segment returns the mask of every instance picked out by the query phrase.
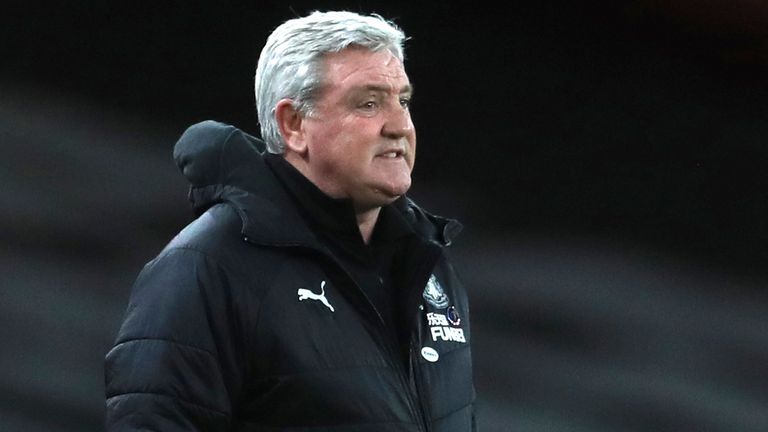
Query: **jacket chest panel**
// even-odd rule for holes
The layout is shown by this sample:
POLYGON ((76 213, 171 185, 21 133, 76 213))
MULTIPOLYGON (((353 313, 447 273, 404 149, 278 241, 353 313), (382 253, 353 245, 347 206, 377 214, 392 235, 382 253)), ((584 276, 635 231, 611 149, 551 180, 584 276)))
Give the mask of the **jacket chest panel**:
POLYGON ((347 281, 339 281, 337 277, 332 278, 318 266, 305 266, 300 269, 282 271, 275 279, 269 293, 263 302, 257 336, 258 345, 269 350, 268 358, 277 360, 268 364, 265 373, 280 375, 327 369, 367 367, 386 368, 391 367, 383 353, 375 326, 378 318, 371 308, 362 307, 348 291, 352 288, 347 281))
POLYGON ((432 418, 440 418, 461 409, 471 403, 475 398, 472 377, 472 369, 468 307, 466 295, 454 273, 448 269, 439 266, 426 283, 420 299, 419 323, 416 336, 417 343, 414 354, 423 395, 429 402, 432 418))
POLYGON ((365 315, 375 313, 359 306, 346 292, 348 282, 335 280, 320 266, 307 265, 296 269, 285 269, 279 271, 261 305, 260 316, 253 345, 259 352, 252 353, 257 365, 252 384, 260 389, 258 393, 264 395, 251 403, 246 415, 265 420, 274 425, 282 424, 289 425, 293 419, 286 419, 282 413, 296 411, 316 425, 377 421, 407 424, 413 421, 406 391, 371 324, 377 317, 365 315), (328 394, 327 398, 318 398, 317 394, 328 394))

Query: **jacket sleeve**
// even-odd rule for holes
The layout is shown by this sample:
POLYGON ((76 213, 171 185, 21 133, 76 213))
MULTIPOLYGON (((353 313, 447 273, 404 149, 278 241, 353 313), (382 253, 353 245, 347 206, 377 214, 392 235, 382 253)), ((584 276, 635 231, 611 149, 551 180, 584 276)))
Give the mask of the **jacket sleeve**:
POLYGON ((170 249, 148 264, 138 277, 132 291, 127 311, 114 346, 106 356, 105 367, 106 395, 106 431, 224 431, 230 428, 233 406, 241 390, 240 385, 243 381, 243 337, 236 332, 241 328, 229 289, 229 275, 201 252, 189 249, 170 249))

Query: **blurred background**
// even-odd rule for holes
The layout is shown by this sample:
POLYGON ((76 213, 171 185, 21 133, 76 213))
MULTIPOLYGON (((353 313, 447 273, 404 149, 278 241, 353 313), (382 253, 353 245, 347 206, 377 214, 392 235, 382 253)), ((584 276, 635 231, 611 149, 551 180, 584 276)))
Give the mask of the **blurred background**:
POLYGON ((171 159, 172 145, 187 126, 207 118, 231 123, 252 134, 258 133, 251 88, 257 56, 269 32, 285 19, 317 9, 337 8, 379 13, 401 25, 408 35, 406 68, 416 89, 413 111, 420 141, 412 197, 433 212, 461 219, 467 228, 454 245, 456 264, 470 291, 480 424, 485 431, 558 432, 649 431, 768 431, 768 145, 768 3, 758 0, 573 0, 507 3, 495 7, 485 2, 174 2, 8 2, 0 25, 0 432, 103 431, 103 357, 111 347, 137 273, 193 216, 186 199, 187 185, 171 159))

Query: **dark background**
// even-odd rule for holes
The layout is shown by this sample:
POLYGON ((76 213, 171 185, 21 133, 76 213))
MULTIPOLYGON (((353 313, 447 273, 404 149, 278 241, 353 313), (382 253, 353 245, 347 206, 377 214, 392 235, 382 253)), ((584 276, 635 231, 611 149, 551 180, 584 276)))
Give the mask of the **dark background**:
POLYGON ((260 49, 269 32, 283 20, 316 9, 338 8, 379 13, 400 25, 408 35, 406 67, 416 89, 413 112, 420 142, 412 196, 434 212, 461 219, 467 227, 454 249, 472 301, 478 406, 484 431, 768 431, 768 233, 765 165, 768 160, 768 7, 758 0, 578 0, 508 3, 502 7, 475 2, 257 2, 11 3, 3 16, 0 38, 0 209, 0 431, 100 430, 103 416, 102 359, 112 342, 136 274, 191 217, 184 181, 170 158, 172 145, 187 125, 215 118, 257 135, 251 81, 260 49))

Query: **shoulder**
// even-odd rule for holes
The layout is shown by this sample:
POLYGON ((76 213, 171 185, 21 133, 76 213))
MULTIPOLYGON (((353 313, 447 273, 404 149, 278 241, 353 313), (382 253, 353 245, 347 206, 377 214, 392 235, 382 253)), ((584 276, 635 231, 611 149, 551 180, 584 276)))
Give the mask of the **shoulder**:
MULTIPOLYGON (((244 295, 241 288, 251 286, 251 282, 256 280, 251 268, 244 264, 249 260, 244 251, 247 247, 240 233, 241 222, 236 212, 229 204, 221 203, 212 207, 184 228, 167 244, 163 250, 142 268, 132 288, 131 303, 146 309, 175 314, 188 307, 193 300, 201 304, 223 301, 244 295)), ((196 310, 204 307, 197 305, 196 310)))
POLYGON ((190 250, 206 256, 215 261, 220 262, 226 261, 228 256, 243 243, 243 238, 241 233, 242 221, 235 208, 227 203, 220 203, 211 207, 179 232, 168 244, 161 253, 161 256, 176 250, 190 250))
POLYGON ((285 261, 295 259, 295 255, 280 248, 258 245, 246 240, 243 230, 244 222, 239 210, 233 203, 226 201, 212 206, 178 233, 151 263, 166 266, 193 266, 198 267, 203 264, 223 270, 222 276, 251 280, 263 280, 275 268, 285 261))

